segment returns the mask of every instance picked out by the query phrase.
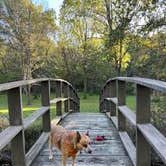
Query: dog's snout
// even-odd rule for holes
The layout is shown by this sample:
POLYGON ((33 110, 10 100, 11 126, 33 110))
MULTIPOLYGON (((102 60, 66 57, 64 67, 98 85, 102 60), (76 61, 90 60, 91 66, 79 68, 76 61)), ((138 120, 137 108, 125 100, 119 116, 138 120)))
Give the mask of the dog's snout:
POLYGON ((91 154, 92 152, 91 148, 90 150, 89 148, 88 153, 91 154))

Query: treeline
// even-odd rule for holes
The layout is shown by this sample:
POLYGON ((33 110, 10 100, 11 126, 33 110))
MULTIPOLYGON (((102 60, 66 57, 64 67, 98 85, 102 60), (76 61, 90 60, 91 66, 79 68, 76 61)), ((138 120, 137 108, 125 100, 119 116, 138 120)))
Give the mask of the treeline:
POLYGON ((166 21, 165 17, 166 7, 164 0, 157 1, 147 0, 143 1, 139 0, 90 0, 64 0, 63 4, 60 11, 59 22, 57 25, 58 20, 55 11, 51 10, 44 11, 41 6, 36 6, 29 0, 2 0, 0 6, 0 82, 4 82, 23 79, 30 79, 40 77, 50 77, 66 79, 71 82, 80 90, 84 90, 84 92, 97 92, 101 86, 108 78, 118 76, 137 76, 148 77, 162 80, 166 80, 166 26, 166 21))

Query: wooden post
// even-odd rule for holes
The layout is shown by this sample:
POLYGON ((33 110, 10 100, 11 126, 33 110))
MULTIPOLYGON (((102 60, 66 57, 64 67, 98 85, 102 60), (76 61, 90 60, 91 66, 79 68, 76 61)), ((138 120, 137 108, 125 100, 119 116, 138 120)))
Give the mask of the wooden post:
MULTIPOLYGON (((56 81, 56 97, 58 98, 62 96, 62 85, 61 81, 56 81)), ((60 101, 56 103, 56 114, 57 116, 61 116, 62 114, 62 102, 60 101)))
POLYGON ((101 93, 100 91, 99 100, 99 112, 101 112, 101 93))
MULTIPOLYGON (((64 96, 66 98, 70 97, 68 95, 68 89, 69 91, 68 86, 68 85, 69 84, 65 83, 63 84, 64 96)), ((64 112, 68 112, 69 110, 69 99, 67 99, 66 101, 65 99, 64 106, 64 112)))
MULTIPOLYGON (((118 97, 118 106, 120 106, 125 105, 126 101, 125 102, 126 96, 125 98, 126 94, 126 83, 123 81, 119 81, 118 79, 118 95, 117 93, 118 97)), ((118 111, 118 130, 120 131, 124 131, 126 129, 126 125, 125 118, 119 110, 118 111)))
MULTIPOLYGON (((136 119, 137 123, 141 124, 144 123, 150 123, 150 89, 141 85, 137 85, 136 94, 136 119)), ((138 166, 150 166, 151 164, 151 150, 150 146, 147 142, 142 134, 137 127, 136 132, 136 155, 137 159, 136 164, 138 166)))
MULTIPOLYGON (((41 83, 41 100, 42 106, 50 106, 50 82, 48 81, 44 81, 42 82, 41 83)), ((45 132, 49 132, 51 128, 50 112, 50 108, 42 117, 43 123, 43 131, 45 132)))
MULTIPOLYGON (((106 91, 106 97, 109 98, 110 98, 111 94, 110 96, 110 90, 111 86, 110 83, 111 82, 107 83, 106 88, 107 93, 106 91)), ((106 102, 106 112, 111 112, 111 101, 109 100, 104 101, 106 102)))
POLYGON ((57 116, 61 116, 62 114, 62 101, 58 101, 56 104, 56 114, 57 116))
POLYGON ((69 89, 69 95, 71 99, 70 100, 70 110, 74 111, 74 106, 72 98, 73 100, 73 91, 71 87, 69 89))
MULTIPOLYGON (((23 121, 22 123, 22 96, 21 87, 19 87, 12 89, 8 90, 8 99, 9 117, 10 125, 13 126, 22 125, 23 121)), ((12 165, 19 166, 24 166, 26 165, 25 154, 25 145, 24 134, 24 130, 21 130, 15 137, 11 142, 11 147, 12 161, 12 165)))
MULTIPOLYGON (((112 80, 114 81, 111 81, 110 86, 110 97, 116 97, 116 80, 112 80)), ((110 116, 116 116, 116 104, 111 101, 110 112, 110 116)))

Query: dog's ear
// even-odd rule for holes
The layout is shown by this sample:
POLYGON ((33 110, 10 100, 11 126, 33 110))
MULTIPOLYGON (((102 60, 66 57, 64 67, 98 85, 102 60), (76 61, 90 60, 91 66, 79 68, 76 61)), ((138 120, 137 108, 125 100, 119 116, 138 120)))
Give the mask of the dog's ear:
POLYGON ((87 136, 89 136, 89 131, 88 131, 84 134, 87 136))
POLYGON ((76 133, 73 139, 74 147, 75 150, 76 148, 77 143, 81 140, 81 136, 79 132, 77 130, 76 133))

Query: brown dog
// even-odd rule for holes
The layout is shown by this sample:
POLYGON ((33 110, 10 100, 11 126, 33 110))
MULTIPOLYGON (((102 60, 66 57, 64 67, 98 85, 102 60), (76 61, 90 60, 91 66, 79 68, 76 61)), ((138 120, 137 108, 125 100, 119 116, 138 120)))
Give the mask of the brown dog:
POLYGON ((86 152, 91 153, 92 152, 90 146, 89 147, 90 141, 90 137, 89 139, 88 135, 84 134, 81 135, 78 131, 68 131, 61 126, 53 126, 51 130, 51 132, 49 140, 49 146, 50 152, 49 159, 53 159, 52 148, 53 144, 56 147, 61 151, 62 155, 62 165, 65 166, 66 166, 66 161, 68 157, 72 157, 72 166, 74 166, 76 156, 78 151, 85 150, 86 152))

